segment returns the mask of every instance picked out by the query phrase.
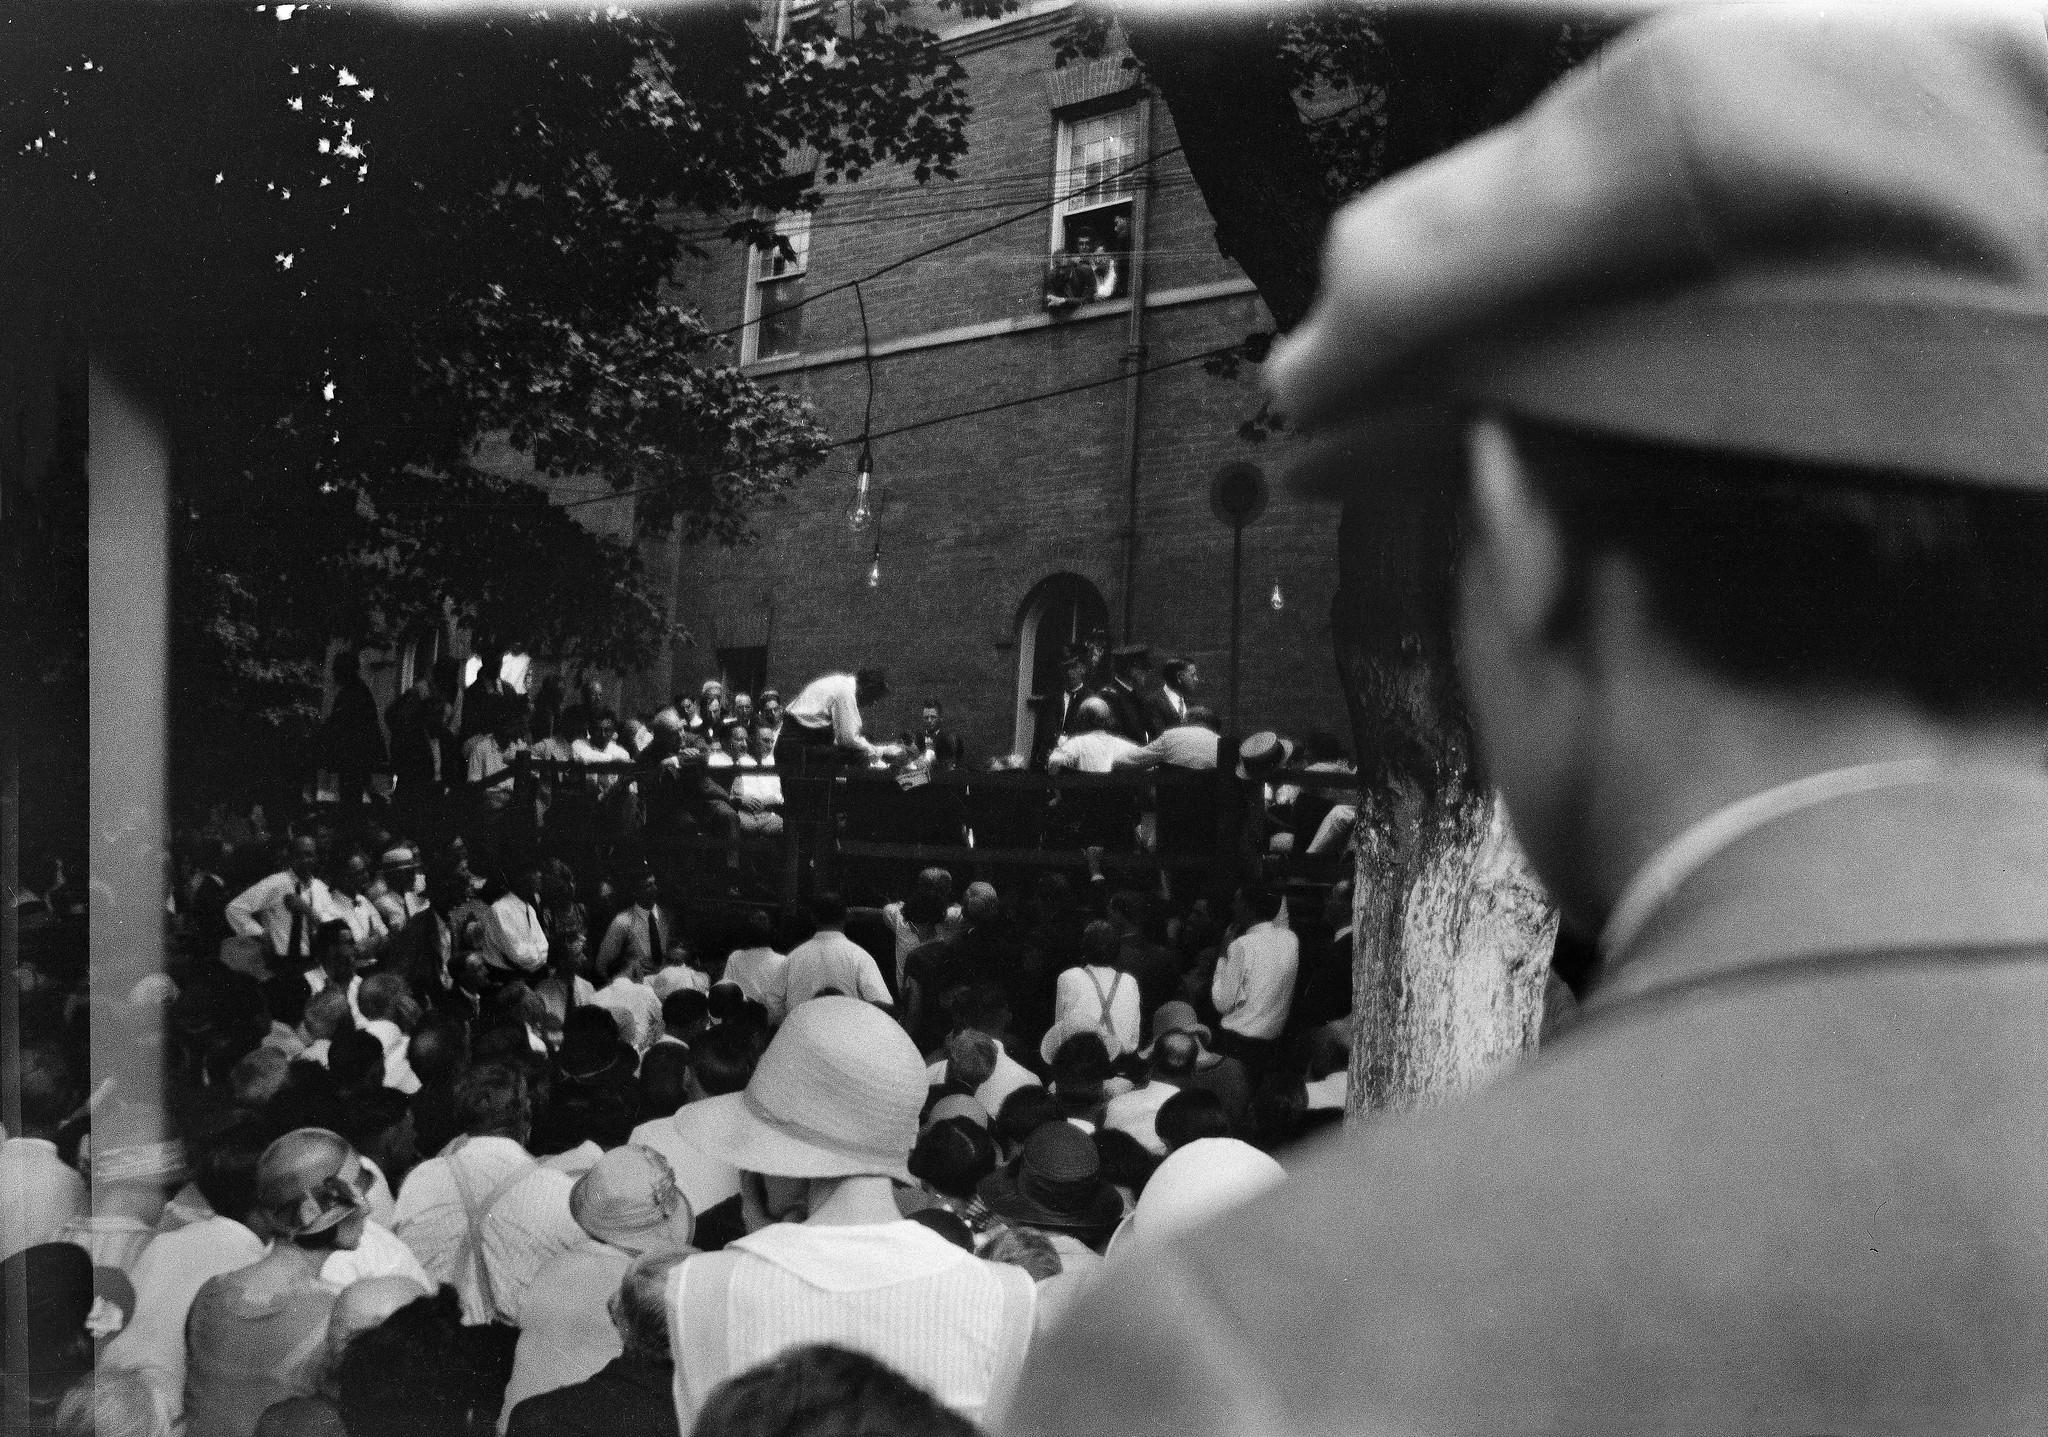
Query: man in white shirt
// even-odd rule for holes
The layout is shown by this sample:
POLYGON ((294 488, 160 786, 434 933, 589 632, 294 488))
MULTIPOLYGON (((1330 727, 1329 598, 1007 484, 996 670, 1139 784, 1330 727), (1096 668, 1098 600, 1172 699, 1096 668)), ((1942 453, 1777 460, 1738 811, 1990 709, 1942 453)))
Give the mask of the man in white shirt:
POLYGON ((460 1296, 465 1324, 518 1323, 521 1304, 532 1281, 549 1260, 583 1238, 568 1206, 574 1178, 543 1166, 524 1147, 532 1114, 524 1076, 513 1068, 487 1062, 471 1068, 456 1085, 455 1107, 464 1137, 408 1174, 398 1196, 394 1228, 436 1283, 452 1284, 460 1296))
POLYGON ((1188 711, 1185 722, 1165 730, 1151 741, 1117 763, 1116 767, 1145 769, 1165 767, 1207 771, 1216 769, 1220 739, 1215 715, 1208 709, 1197 706, 1188 711))
POLYGON ((791 952, 786 971, 786 1000, 790 1011, 828 989, 887 1008, 892 1006, 891 996, 874 957, 845 936, 846 906, 836 893, 821 893, 813 902, 812 911, 818 932, 791 952))
POLYGON ((549 937, 543 925, 537 903, 542 876, 538 863, 520 862, 509 875, 510 890, 491 905, 486 922, 485 960, 495 967, 521 974, 535 974, 545 966, 549 952, 549 937))
POLYGON ((347 854, 329 889, 333 915, 349 925, 359 952, 367 959, 373 957, 389 938, 389 927, 377 906, 365 892, 370 880, 369 860, 359 849, 347 854))
POLYGON ((1291 1009, 1299 966, 1299 942, 1296 935, 1278 922, 1285 897, 1261 881, 1242 886, 1235 898, 1235 918, 1242 930, 1218 962, 1210 992, 1220 1018, 1219 1047, 1257 1074, 1269 1068, 1291 1009))
MULTIPOLYGON (((579 764, 592 765, 626 764, 632 762, 632 755, 618 740, 615 716, 608 709, 601 711, 593 718, 589 737, 575 739, 570 746, 571 759, 579 764)), ((610 793, 621 777, 616 773, 594 773, 587 777, 592 790, 601 797, 610 793)))
POLYGON ((260 881, 230 900, 225 909, 226 921, 236 935, 264 940, 269 956, 299 963, 311 962, 313 936, 320 923, 335 915, 331 892, 316 874, 319 858, 317 843, 311 835, 300 835, 291 841, 289 867, 260 881))
POLYGON ((1080 731, 1062 737, 1047 759, 1047 772, 1056 773, 1070 770, 1083 773, 1106 774, 1119 766, 1133 766, 1136 756, 1142 752, 1141 745, 1112 730, 1113 712, 1110 702, 1101 696, 1090 696, 1082 702, 1080 710, 1080 731))
POLYGON ((787 1010, 787 981, 788 957, 775 951, 772 945, 772 924, 766 912, 755 910, 747 919, 747 945, 737 949, 727 958, 722 981, 734 983, 751 999, 761 1003, 768 1011, 770 1024, 779 1023, 787 1010))
POLYGON ((394 933, 429 906, 424 891, 424 882, 416 851, 409 846, 401 845, 387 850, 381 855, 378 875, 366 891, 389 932, 394 933))
POLYGON ((882 669, 866 668, 854 674, 832 673, 814 680, 787 706, 777 746, 797 742, 816 747, 829 746, 870 760, 885 753, 887 748, 870 743, 863 735, 862 706, 871 706, 887 696, 888 686, 882 669))
POLYGON ((611 1012, 617 1020, 621 1038, 639 1054, 644 1054, 663 1033, 662 998, 641 979, 641 970, 633 959, 621 951, 614 958, 610 971, 600 967, 600 977, 607 979, 591 997, 590 1002, 611 1012))
POLYGON ((654 972, 668 964, 670 952, 677 946, 681 931, 674 910, 659 900, 659 882, 652 870, 643 870, 634 881, 633 902, 613 918, 598 946, 595 968, 601 979, 618 970, 615 964, 632 964, 641 975, 654 972))
POLYGON ((464 745, 465 773, 467 783, 486 813, 496 814, 510 805, 514 788, 512 762, 529 751, 522 733, 526 720, 523 707, 508 706, 491 730, 473 735, 464 745))

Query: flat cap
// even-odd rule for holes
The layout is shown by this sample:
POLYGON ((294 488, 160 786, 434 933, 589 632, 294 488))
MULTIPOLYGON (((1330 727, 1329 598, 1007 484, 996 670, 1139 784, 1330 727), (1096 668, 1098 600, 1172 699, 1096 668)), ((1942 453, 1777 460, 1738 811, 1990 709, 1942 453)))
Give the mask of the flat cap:
POLYGON ((1275 407, 1321 442, 1296 477, 1311 484, 1372 458, 1374 419, 1423 405, 1501 412, 1640 440, 2033 489, 2048 487, 2048 27, 2033 9, 1750 5, 1690 9, 1641 24, 1558 84, 1520 119, 1374 188, 1332 222, 1317 305, 1267 364, 1275 407))

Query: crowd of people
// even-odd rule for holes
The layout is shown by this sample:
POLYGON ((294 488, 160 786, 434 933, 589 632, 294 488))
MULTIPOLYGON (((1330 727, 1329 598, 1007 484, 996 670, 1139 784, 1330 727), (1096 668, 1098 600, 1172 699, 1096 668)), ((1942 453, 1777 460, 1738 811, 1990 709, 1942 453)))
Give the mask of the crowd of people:
POLYGON ((36 1291, 32 1431, 238 1436, 765 1432, 762 1402, 872 1405, 902 1432, 965 1433, 1012 1385, 1035 1334, 1114 1257, 1280 1175, 1273 1156, 1341 1116, 1347 1084, 1348 892, 1321 911, 1291 912, 1279 889, 1252 880, 1223 909, 1110 885, 1093 850, 1085 884, 1053 872, 1013 894, 928 868, 898 893, 820 894, 802 910, 708 908, 681 874, 634 857, 580 872, 556 849, 499 838, 487 863, 466 831, 431 840, 391 827, 388 811, 318 806, 274 839, 220 813, 187 837, 172 894, 174 961, 117 992, 88 991, 82 964, 35 970, 24 999, 23 1126, 0 1153, 0 1254, 36 1291), (87 1068, 87 1027, 132 1038, 115 1074, 87 1068))

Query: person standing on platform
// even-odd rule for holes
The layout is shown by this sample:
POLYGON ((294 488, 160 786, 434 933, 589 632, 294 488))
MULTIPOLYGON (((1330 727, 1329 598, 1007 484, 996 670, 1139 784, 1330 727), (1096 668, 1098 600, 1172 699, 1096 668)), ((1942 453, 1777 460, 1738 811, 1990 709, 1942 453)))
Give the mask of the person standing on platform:
POLYGON ((893 746, 875 745, 864 736, 862 711, 885 699, 890 691, 882 668, 863 668, 854 673, 831 673, 811 681, 785 709, 774 753, 775 766, 784 781, 785 808, 793 818, 816 817, 824 808, 821 780, 828 781, 837 770, 850 764, 864 764, 895 752, 893 746))

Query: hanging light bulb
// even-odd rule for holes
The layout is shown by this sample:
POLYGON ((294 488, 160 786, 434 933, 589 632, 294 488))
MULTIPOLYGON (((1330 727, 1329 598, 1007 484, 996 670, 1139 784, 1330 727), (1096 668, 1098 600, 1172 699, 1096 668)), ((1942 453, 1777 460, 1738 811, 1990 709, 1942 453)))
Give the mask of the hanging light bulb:
POLYGON ((866 577, 866 583, 871 588, 877 588, 881 580, 881 568, 879 547, 872 556, 866 577))
POLYGON ((857 471, 855 496, 846 516, 849 527, 856 533, 865 531, 873 521, 873 510, 870 503, 870 493, 872 481, 872 459, 868 448, 864 443, 857 471))
POLYGON ((1272 609, 1276 613, 1284 610, 1285 604, 1285 598, 1279 581, 1276 577, 1271 593, 1269 602, 1272 609))

